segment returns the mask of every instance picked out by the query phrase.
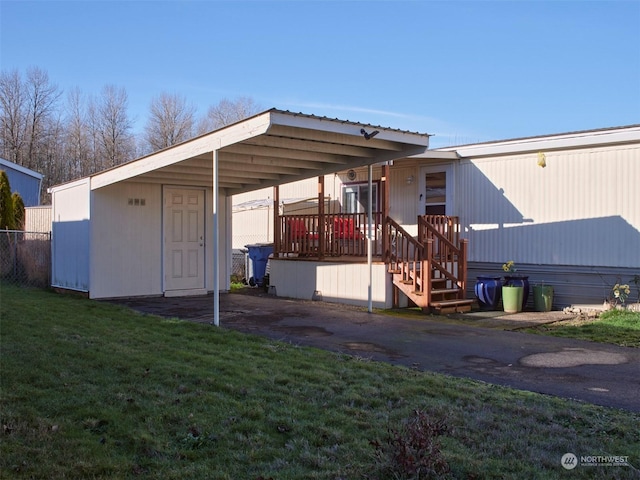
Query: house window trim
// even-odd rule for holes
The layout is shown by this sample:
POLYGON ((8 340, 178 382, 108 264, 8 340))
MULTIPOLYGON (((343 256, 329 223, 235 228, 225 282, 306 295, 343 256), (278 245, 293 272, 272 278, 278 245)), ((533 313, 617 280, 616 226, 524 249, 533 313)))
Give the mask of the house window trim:
POLYGON ((427 173, 446 172, 446 190, 444 206, 445 206, 445 215, 453 215, 454 208, 454 190, 455 186, 454 179, 454 165, 451 163, 436 164, 422 165, 419 170, 420 174, 419 187, 420 192, 419 211, 423 214, 425 213, 427 204, 426 197, 426 182, 425 178, 427 173))
MULTIPOLYGON (((366 209, 362 212, 347 212, 345 203, 344 199, 345 189, 356 185, 367 186, 368 188, 369 181, 355 181, 353 182, 346 182, 342 184, 340 192, 340 203, 341 213, 352 213, 367 214, 366 209)), ((380 190, 381 180, 372 180, 372 186, 374 190, 373 199, 374 205, 376 208, 372 209, 372 213, 380 213, 380 190)))

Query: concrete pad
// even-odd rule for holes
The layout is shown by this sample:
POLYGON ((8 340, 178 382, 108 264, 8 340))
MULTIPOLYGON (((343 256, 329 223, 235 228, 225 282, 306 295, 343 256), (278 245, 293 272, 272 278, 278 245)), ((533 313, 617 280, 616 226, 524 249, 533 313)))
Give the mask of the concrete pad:
POLYGON ((576 348, 563 348, 562 351, 539 353, 527 356, 520 359, 520 364, 526 366, 532 367, 561 368, 574 367, 582 365, 616 365, 628 362, 628 357, 625 355, 608 351, 604 351, 596 349, 576 348))
POLYGON ((561 311, 538 312, 528 311, 511 314, 506 313, 503 311, 473 311, 468 313, 456 314, 449 315, 448 317, 465 322, 469 322, 470 325, 485 328, 492 328, 513 331, 561 321, 571 320, 576 317, 576 314, 568 314, 561 311))

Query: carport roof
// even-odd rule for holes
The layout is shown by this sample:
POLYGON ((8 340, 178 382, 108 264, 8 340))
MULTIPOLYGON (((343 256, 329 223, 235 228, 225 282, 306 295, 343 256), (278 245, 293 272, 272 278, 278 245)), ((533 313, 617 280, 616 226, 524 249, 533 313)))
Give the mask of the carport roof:
POLYGON ((271 109, 241 121, 130 162, 91 176, 91 189, 95 190, 116 183, 129 180, 138 182, 213 187, 214 153, 217 150, 218 166, 218 186, 227 196, 363 166, 394 160, 427 152, 430 135, 311 115, 271 109), (369 134, 377 131, 376 135, 366 139, 363 131, 369 134))

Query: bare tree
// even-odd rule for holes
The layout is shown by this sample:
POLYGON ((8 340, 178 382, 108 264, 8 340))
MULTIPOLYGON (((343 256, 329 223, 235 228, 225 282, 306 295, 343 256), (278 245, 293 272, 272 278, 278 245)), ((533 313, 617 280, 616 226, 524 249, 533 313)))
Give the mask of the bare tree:
POLYGON ((250 97, 241 97, 233 101, 225 99, 211 107, 196 127, 195 107, 178 94, 163 93, 152 100, 149 118, 139 142, 132 133, 132 121, 128 115, 128 96, 124 89, 107 84, 97 96, 84 96, 78 88, 71 90, 67 95, 65 104, 61 110, 59 103, 62 92, 50 82, 48 73, 33 66, 22 76, 18 70, 0 73, 0 156, 44 174, 44 192, 48 186, 97 172, 133 159, 137 154, 164 148, 189 139, 192 135, 209 131, 234 123, 258 113, 261 109, 250 97))
MULTIPOLYGON (((46 129, 47 133, 45 141, 41 142, 38 146, 37 165, 36 170, 43 174, 43 186, 42 193, 45 194, 48 187, 61 183, 69 179, 68 169, 65 160, 65 150, 64 146, 65 142, 64 123, 57 117, 51 117, 46 120, 46 129)), ((47 197, 41 199, 45 201, 47 197)))
POLYGON ((15 70, 10 72, 3 72, 0 77, 0 152, 3 157, 17 164, 21 165, 24 152, 24 146, 26 142, 26 126, 25 109, 26 97, 22 80, 19 71, 15 70))
POLYGON ((100 121, 98 111, 98 103, 95 97, 93 96, 89 98, 87 106, 87 115, 86 119, 88 132, 88 137, 90 154, 88 167, 90 172, 96 172, 104 168, 103 166, 104 162, 101 157, 101 138, 100 121))
POLYGON ((163 92, 159 96, 152 99, 150 110, 150 116, 145 127, 145 140, 151 151, 159 150, 184 141, 192 137, 194 130, 195 106, 187 104, 185 97, 177 94, 171 94, 163 92))
POLYGON ((56 103, 61 95, 57 86, 51 84, 47 72, 35 67, 27 70, 25 86, 27 101, 27 116, 26 120, 28 141, 27 145, 26 158, 22 163, 28 168, 35 168, 39 162, 39 156, 51 149, 48 144, 50 135, 58 132, 55 120, 51 121, 55 114, 56 103))
POLYGON ((131 160, 135 154, 135 145, 134 138, 131 133, 132 125, 127 113, 128 97, 124 88, 118 88, 112 85, 108 85, 103 88, 99 101, 93 105, 93 126, 97 131, 98 149, 97 155, 99 159, 98 164, 100 168, 111 167, 131 160))
POLYGON ((92 151, 90 141, 90 134, 88 120, 87 107, 80 89, 77 87, 68 92, 67 96, 65 130, 65 159, 67 174, 70 178, 82 177, 91 173, 91 156, 92 151))
POLYGON ((0 75, 0 104, 1 108, 0 153, 15 163, 43 173, 45 189, 54 182, 64 177, 61 163, 63 155, 62 129, 58 118, 57 103, 61 93, 56 85, 51 84, 47 73, 39 68, 33 67, 28 69, 24 80, 18 71, 4 72, 0 75))
POLYGON ((218 104, 209 108, 205 117, 198 123, 198 133, 202 134, 242 120, 258 113, 261 111, 261 107, 250 97, 240 97, 233 101, 226 99, 221 100, 218 104))

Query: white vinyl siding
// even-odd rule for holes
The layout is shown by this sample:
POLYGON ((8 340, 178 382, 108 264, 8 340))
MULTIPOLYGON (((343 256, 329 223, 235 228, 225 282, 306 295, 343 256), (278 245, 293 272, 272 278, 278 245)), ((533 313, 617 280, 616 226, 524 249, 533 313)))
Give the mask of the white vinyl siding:
POLYGON ((92 241, 91 256, 92 260, 91 297, 96 298, 162 294, 162 228, 162 201, 160 185, 129 182, 121 182, 93 191, 92 226, 91 231, 92 241))
POLYGON ((640 175, 640 145, 546 152, 546 168, 539 167, 536 153, 461 161, 456 176, 458 184, 455 210, 460 216, 465 236, 469 239, 470 261, 497 262, 512 260, 521 263, 559 265, 623 267, 640 267, 640 198, 640 189, 636 186, 640 175))
MULTIPOLYGON (((121 182, 93 192, 92 241, 91 255, 93 260, 92 267, 90 297, 97 298, 163 294, 162 235, 162 186, 158 184, 146 184, 131 182, 121 182), (135 204, 135 199, 144 200, 145 205, 135 204), (129 205, 129 198, 134 200, 134 205, 129 205)), ((230 239, 230 230, 227 220, 229 213, 229 203, 224 196, 220 194, 220 247, 219 266, 220 290, 228 290, 230 271, 230 249, 228 256, 226 248, 230 239)), ((206 289, 211 291, 213 287, 213 275, 215 268, 213 264, 212 213, 211 188, 205 190, 205 253, 206 289)))
POLYGON ((61 288, 85 292, 89 291, 89 282, 90 260, 89 254, 90 242, 89 224, 90 220, 90 184, 89 179, 83 179, 51 189, 54 199, 52 211, 52 286, 61 288))
POLYGON ((48 233, 52 231, 52 207, 49 205, 45 206, 25 207, 25 226, 24 230, 28 232, 33 232, 48 233))
MULTIPOLYGON (((300 261, 285 259, 273 259, 270 266, 270 286, 274 287, 278 296, 309 300, 316 298, 329 302, 341 303, 362 306, 368 306, 369 270, 366 263, 344 263, 334 262, 300 261)), ((392 308, 392 293, 390 276, 386 273, 386 266, 382 263, 373 263, 373 270, 372 300, 374 308, 392 308)))

